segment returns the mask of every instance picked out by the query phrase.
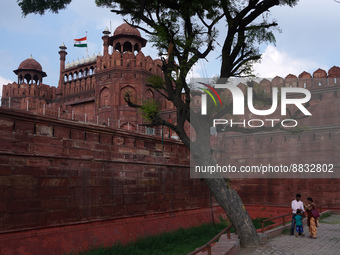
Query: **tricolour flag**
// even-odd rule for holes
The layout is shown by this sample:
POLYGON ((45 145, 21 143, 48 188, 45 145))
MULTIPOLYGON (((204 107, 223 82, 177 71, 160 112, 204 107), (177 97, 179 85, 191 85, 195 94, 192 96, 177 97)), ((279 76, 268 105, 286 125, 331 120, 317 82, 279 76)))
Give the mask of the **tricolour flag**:
POLYGON ((87 47, 87 36, 84 37, 79 39, 74 39, 74 47, 87 47))

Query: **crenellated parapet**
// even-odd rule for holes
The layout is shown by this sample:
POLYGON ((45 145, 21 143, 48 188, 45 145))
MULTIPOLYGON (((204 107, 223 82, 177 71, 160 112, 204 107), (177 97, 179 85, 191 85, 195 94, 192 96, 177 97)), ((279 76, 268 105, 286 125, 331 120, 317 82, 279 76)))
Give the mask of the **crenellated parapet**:
POLYGON ((40 108, 44 105, 50 104, 55 98, 56 92, 56 88, 43 84, 38 85, 36 84, 29 84, 25 83, 17 84, 16 82, 10 83, 12 84, 3 85, 3 92, 1 101, 3 105, 8 106, 11 108, 15 108, 29 110, 40 108))
MULTIPOLYGON (((324 70, 320 68, 313 72, 313 75, 305 71, 297 76, 293 74, 289 74, 285 77, 276 76, 272 79, 268 78, 256 78, 255 80, 264 90, 266 92, 270 94, 273 87, 291 87, 304 88, 309 89, 313 91, 317 91, 318 89, 332 86, 336 86, 340 85, 340 67, 334 66, 328 71, 328 73, 324 70)), ((245 82, 241 80, 240 79, 239 83, 238 80, 232 82, 237 85, 244 91, 246 85, 242 82, 245 82)))
POLYGON ((5 98, 11 97, 15 98, 22 97, 35 97, 39 98, 44 99, 47 101, 52 101, 55 97, 56 88, 45 84, 39 84, 41 85, 23 83, 19 84, 15 82, 4 85, 3 86, 3 92, 2 97, 5 98))
POLYGON ((264 79, 259 82, 260 85, 265 88, 265 92, 270 92, 272 87, 296 87, 309 89, 316 90, 320 88, 324 88, 330 86, 336 86, 340 85, 340 67, 334 66, 328 71, 328 73, 324 70, 320 68, 313 72, 313 75, 307 72, 303 72, 297 76, 293 74, 289 74, 284 78, 278 76, 274 77, 271 81, 268 79, 264 79))
POLYGON ((154 60, 149 56, 145 56, 141 51, 136 54, 128 51, 122 53, 115 51, 111 54, 109 53, 103 56, 98 56, 97 63, 97 71, 105 71, 111 69, 127 70, 134 71, 144 71, 154 75, 161 75, 162 73, 160 66, 162 62, 158 59, 154 60))

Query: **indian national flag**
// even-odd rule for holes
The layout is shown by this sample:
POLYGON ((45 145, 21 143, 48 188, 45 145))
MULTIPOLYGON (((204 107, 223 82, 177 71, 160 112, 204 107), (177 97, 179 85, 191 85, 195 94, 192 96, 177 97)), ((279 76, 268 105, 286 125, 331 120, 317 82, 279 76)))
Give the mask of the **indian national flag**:
POLYGON ((87 47, 87 38, 85 35, 85 37, 78 39, 74 39, 74 47, 87 47))

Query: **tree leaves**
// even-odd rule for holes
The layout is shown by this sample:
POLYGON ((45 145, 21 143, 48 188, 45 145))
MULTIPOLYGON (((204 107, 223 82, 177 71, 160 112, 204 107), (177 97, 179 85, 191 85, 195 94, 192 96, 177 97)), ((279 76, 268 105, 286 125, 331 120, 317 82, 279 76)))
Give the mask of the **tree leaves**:
POLYGON ((22 11, 23 16, 26 16, 31 13, 43 15, 47 10, 51 11, 53 13, 57 13, 61 10, 66 8, 68 4, 70 4, 72 0, 59 0, 61 1, 53 0, 17 0, 17 2, 20 7, 22 11))

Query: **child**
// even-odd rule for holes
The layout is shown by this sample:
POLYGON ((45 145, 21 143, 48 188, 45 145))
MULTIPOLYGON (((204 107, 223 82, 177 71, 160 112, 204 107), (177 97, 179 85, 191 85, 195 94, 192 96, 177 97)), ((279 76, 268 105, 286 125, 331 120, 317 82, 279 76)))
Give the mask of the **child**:
POLYGON ((302 217, 303 218, 301 211, 302 212, 300 209, 297 209, 295 218, 296 222, 296 236, 297 238, 300 233, 301 237, 303 237, 304 236, 303 231, 302 217))

